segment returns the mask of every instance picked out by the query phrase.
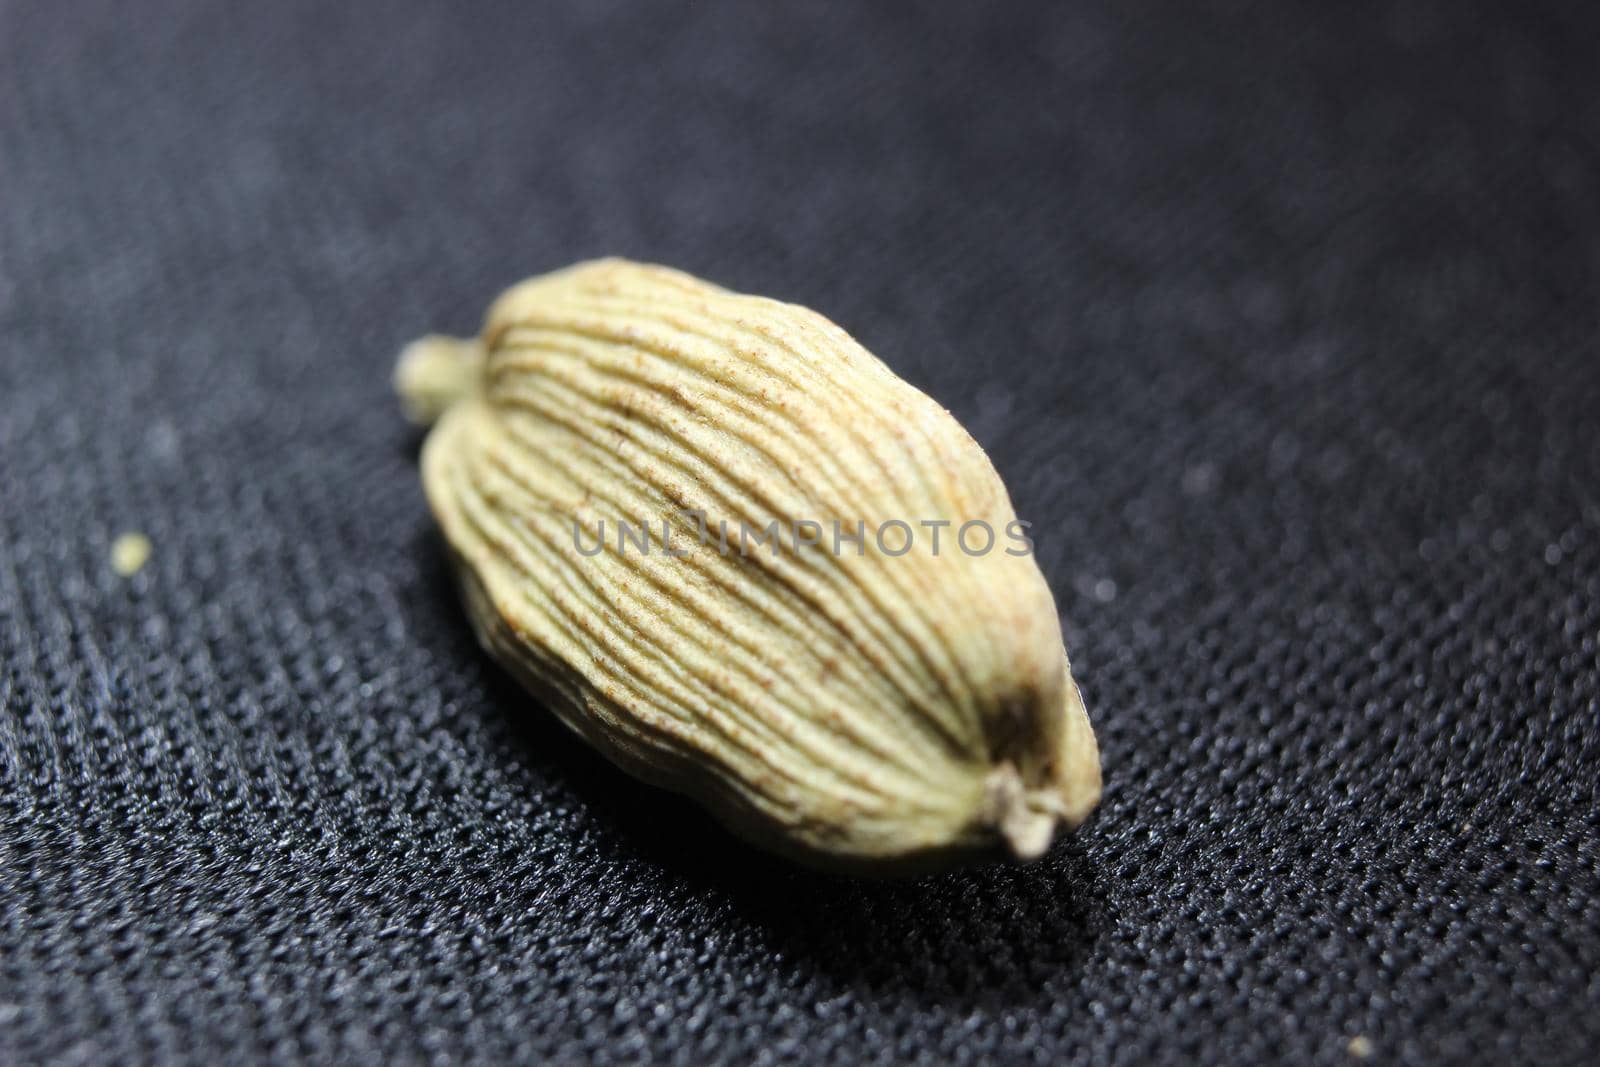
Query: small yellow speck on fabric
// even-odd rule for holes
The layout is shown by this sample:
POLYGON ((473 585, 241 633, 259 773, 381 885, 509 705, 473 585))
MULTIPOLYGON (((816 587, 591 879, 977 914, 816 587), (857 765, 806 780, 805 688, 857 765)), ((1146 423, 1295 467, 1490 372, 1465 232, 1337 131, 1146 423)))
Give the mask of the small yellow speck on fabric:
POLYGON ((148 537, 139 532, 125 532, 116 538, 111 547, 111 565, 117 575, 123 578, 130 578, 137 574, 146 564, 152 551, 152 544, 148 537))

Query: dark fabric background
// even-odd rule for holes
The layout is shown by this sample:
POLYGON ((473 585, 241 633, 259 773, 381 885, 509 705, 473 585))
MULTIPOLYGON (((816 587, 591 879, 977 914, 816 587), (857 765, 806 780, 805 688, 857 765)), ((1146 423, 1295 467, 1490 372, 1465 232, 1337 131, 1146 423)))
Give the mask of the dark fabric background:
POLYGON ((1088 2, 931 4, 28 3, 9 0, 0 22, 0 1061, 53 1063, 478 1060, 1267 1062, 1592 1063, 1600 1026, 1600 34, 1586 4, 1088 2), (737 845, 690 805, 632 783, 567 735, 479 654, 455 602, 387 376, 400 345, 433 328, 471 333, 491 296, 518 278, 606 252, 658 261, 821 309, 957 414, 991 452, 1035 534, 1104 749, 1106 800, 1091 824, 1039 863, 882 884, 808 874, 737 845), (112 574, 108 546, 128 529, 148 532, 155 555, 132 581, 112 574))

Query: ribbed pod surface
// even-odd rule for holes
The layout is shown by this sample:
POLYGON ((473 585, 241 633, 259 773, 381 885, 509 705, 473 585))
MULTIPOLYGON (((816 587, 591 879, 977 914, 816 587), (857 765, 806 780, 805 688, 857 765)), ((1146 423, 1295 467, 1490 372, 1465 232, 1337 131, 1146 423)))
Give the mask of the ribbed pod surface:
POLYGON ((427 338, 408 349, 396 377, 403 397, 421 418, 439 417, 423 448, 423 482, 460 574, 469 614, 484 646, 575 730, 633 774, 695 796, 744 837, 811 862, 867 869, 925 867, 1003 843, 1022 858, 1042 852, 1058 823, 1077 825, 1099 797, 1098 752, 1064 652, 1055 606, 999 479, 982 450, 944 409, 896 375, 827 319, 801 307, 730 292, 667 268, 606 259, 529 280, 500 296, 475 342, 427 338))

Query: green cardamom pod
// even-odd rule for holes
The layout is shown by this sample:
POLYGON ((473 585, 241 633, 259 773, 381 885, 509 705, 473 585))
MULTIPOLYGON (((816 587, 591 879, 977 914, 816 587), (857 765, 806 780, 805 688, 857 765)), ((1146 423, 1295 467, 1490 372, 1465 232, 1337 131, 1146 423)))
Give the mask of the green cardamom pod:
POLYGON ((1096 743, 1064 650, 1056 606, 1004 487, 983 451, 944 408, 901 379, 825 317, 797 306, 728 291, 667 268, 606 259, 530 279, 498 298, 478 339, 423 338, 404 352, 395 379, 409 415, 432 425, 422 453, 422 483, 453 557, 472 625, 488 651, 573 730, 635 776, 692 796, 747 840, 814 864, 865 871, 922 870, 1003 850, 1022 860, 1041 855, 1059 827, 1076 827, 1099 801, 1100 769, 1096 743))

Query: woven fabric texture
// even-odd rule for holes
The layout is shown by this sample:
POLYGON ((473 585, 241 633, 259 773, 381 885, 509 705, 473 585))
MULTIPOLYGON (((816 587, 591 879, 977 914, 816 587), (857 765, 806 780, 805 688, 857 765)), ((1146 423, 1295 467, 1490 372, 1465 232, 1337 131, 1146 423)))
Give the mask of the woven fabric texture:
POLYGON ((1600 30, 1588 4, 1435 2, 788 4, 103 3, 0 3, 0 1063, 597 1062, 1592 1063, 1600 1031, 1600 30), (692 805, 630 781, 571 737, 478 651, 456 600, 388 377, 401 344, 430 329, 469 334, 498 290, 527 275, 614 252, 819 308, 955 413, 991 453, 1036 541, 1105 753, 1106 799, 1089 825, 1038 863, 883 883, 812 874, 738 845, 692 805), (126 530, 147 533, 154 551, 135 577, 117 577, 110 546, 126 530))

